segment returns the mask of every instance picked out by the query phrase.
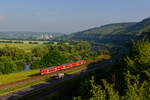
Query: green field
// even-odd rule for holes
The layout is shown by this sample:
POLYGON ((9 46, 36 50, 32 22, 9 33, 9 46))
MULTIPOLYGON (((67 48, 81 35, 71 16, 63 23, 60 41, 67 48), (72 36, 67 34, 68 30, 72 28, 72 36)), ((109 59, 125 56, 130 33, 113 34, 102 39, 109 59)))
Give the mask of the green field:
POLYGON ((0 40, 1 41, 6 41, 19 42, 27 43, 32 42, 37 42, 39 44, 43 44, 45 42, 50 42, 48 41, 34 41, 22 40, 0 40))
POLYGON ((40 69, 35 69, 37 70, 33 70, 25 72, 12 73, 7 75, 0 75, 0 85, 3 84, 5 84, 13 82, 20 80, 27 79, 27 78, 31 78, 31 76, 38 74, 40 74, 40 69))
POLYGON ((10 43, 0 43, 0 48, 6 47, 7 46, 11 47, 15 47, 29 51, 36 47, 43 47, 48 45, 46 44, 30 44, 24 43, 24 44, 10 43))
POLYGON ((11 47, 15 47, 26 50, 26 51, 30 51, 35 48, 38 47, 43 47, 49 45, 47 44, 42 44, 50 41, 34 41, 20 40, 0 40, 1 41, 12 41, 13 43, 0 43, 0 48, 7 47, 7 46, 11 47), (36 42, 39 44, 31 44, 28 42, 36 42), (15 42, 24 42, 22 43, 14 43, 15 42))

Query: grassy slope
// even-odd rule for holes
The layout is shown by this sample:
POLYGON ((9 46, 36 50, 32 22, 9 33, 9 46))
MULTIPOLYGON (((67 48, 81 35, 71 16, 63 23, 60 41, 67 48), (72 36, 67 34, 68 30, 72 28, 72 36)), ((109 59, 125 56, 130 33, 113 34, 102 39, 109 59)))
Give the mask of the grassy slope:
POLYGON ((32 75, 37 74, 40 72, 40 69, 35 69, 37 70, 33 70, 25 72, 12 73, 7 75, 0 75, 0 85, 3 84, 5 84, 13 82, 20 80, 26 79, 31 77, 32 75))
POLYGON ((7 94, 11 92, 13 92, 21 90, 29 87, 35 85, 42 83, 44 83, 44 82, 48 80, 46 79, 40 79, 42 80, 38 80, 31 82, 27 82, 29 83, 22 84, 9 88, 1 90, 0 91, 0 96, 7 94))

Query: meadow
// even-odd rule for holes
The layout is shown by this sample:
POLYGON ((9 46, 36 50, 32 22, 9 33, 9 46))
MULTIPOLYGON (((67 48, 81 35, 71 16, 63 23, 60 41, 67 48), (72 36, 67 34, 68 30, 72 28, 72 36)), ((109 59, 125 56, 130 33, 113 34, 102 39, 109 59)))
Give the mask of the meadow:
POLYGON ((45 44, 24 44, 26 43, 23 44, 11 43, 12 44, 8 43, 0 43, 0 48, 6 47, 7 46, 11 47, 15 47, 29 51, 33 49, 34 48, 39 47, 43 47, 47 45, 45 44))
POLYGON ((40 74, 40 69, 34 69, 36 70, 32 70, 25 72, 20 72, 3 75, 0 75, 0 85, 9 83, 21 80, 29 78, 31 78, 31 76, 36 74, 40 74))
MULTIPOLYGON (((43 47, 49 45, 47 44, 43 44, 43 41, 35 41, 39 44, 32 44, 28 43, 31 41, 24 41, 24 43, 0 43, 0 48, 7 47, 7 46, 11 47, 15 47, 26 50, 26 51, 30 51, 35 48, 38 47, 43 47)), ((33 40, 32 42, 34 42, 33 40)), ((0 39, 0 41, 1 41, 1 40, 0 39)), ((5 39, 5 41, 6 41, 6 40, 5 39)))

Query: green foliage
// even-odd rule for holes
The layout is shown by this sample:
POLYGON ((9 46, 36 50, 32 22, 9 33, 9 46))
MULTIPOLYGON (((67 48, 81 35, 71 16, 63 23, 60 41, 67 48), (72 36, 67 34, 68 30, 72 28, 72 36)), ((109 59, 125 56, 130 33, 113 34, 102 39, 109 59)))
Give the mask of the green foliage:
POLYGON ((15 72, 21 71, 24 69, 24 65, 25 61, 27 63, 31 62, 31 58, 32 54, 26 52, 22 49, 16 48, 17 47, 12 47, 6 46, 8 47, 1 48, 0 51, 0 66, 1 64, 0 69, 0 73, 3 74, 7 74, 15 72))
POLYGON ((79 52, 79 54, 82 58, 83 59, 86 57, 88 57, 91 50, 91 47, 89 43, 87 42, 80 42, 75 45, 75 50, 79 52))
POLYGON ((68 60, 65 56, 65 55, 60 52, 56 50, 50 50, 52 51, 48 51, 50 52, 48 53, 42 58, 41 63, 43 66, 43 67, 52 66, 60 65, 68 62, 68 60))
POLYGON ((23 71, 25 64, 31 65, 31 69, 35 69, 40 68, 50 67, 63 64, 74 61, 78 61, 84 59, 92 58, 92 59, 102 54, 101 52, 103 52, 103 54, 107 53, 103 51, 95 51, 93 52, 91 48, 91 44, 90 43, 85 41, 80 41, 82 42, 75 42, 74 44, 64 43, 58 43, 51 44, 46 46, 38 47, 34 45, 35 47, 31 49, 33 50, 28 51, 24 49, 16 48, 18 47, 5 46, 2 48, 0 48, 0 57, 4 57, 3 56, 9 59, 11 59, 14 64, 10 65, 17 69, 10 69, 11 70, 10 72, 7 68, 7 70, 3 70, 6 69, 5 64, 2 60, 0 63, 1 67, 0 68, 0 74, 6 74, 14 72, 23 71), (9 72, 5 72, 3 71, 8 71, 9 72), (42 65, 44 66, 41 66, 42 65), (17 65, 17 68, 16 67, 17 65))
POLYGON ((77 53, 72 53, 74 54, 71 54, 67 57, 72 61, 77 61, 81 60, 81 56, 77 53))
MULTIPOLYGON (((141 83, 138 75, 136 76, 131 75, 128 70, 128 74, 126 76, 127 87, 126 91, 126 95, 120 96, 118 92, 119 91, 116 91, 113 84, 109 83, 105 80, 102 80, 103 84, 104 85, 99 85, 95 84, 94 75, 90 81, 90 85, 91 87, 90 91, 91 93, 91 97, 85 100, 149 100, 150 98, 150 83, 147 81, 145 81, 141 83)), ((77 96, 79 97, 75 97, 72 99, 77 100, 84 100, 85 97, 83 96, 77 96)), ((86 84, 85 84, 83 85, 88 85, 86 84)))
POLYGON ((98 85, 100 86, 96 86, 95 83, 94 78, 93 76, 91 80, 90 80, 92 88, 91 90, 90 90, 93 96, 91 96, 93 97, 89 99, 91 100, 106 100, 106 91, 104 90, 102 90, 102 86, 98 85))
POLYGON ((77 42, 73 44, 65 43, 60 43, 49 45, 47 46, 49 47, 39 48, 41 47, 36 48, 35 47, 32 51, 34 57, 33 58, 32 67, 31 67, 32 69, 41 68, 41 65, 43 65, 43 67, 48 67, 46 66, 50 67, 66 63, 74 61, 78 61, 83 59, 92 58, 96 57, 102 54, 101 52, 103 52, 103 54, 107 53, 109 52, 100 51, 96 51, 92 52, 91 45, 89 42, 83 41, 81 42, 77 42))
POLYGON ((0 65, 0 71, 2 74, 6 74, 11 73, 17 71, 17 66, 13 61, 11 58, 5 56, 1 56, 3 57, 0 57, 0 63, 1 67, 0 65))
POLYGON ((38 47, 37 47, 33 49, 32 52, 33 53, 35 57, 42 57, 47 53, 48 53, 49 50, 48 47, 42 47, 44 48, 38 47))
POLYGON ((80 86, 81 84, 80 89, 80 95, 84 98, 89 98, 91 95, 90 91, 91 89, 91 85, 89 80, 85 79, 85 80, 80 82, 80 86))
POLYGON ((149 69, 150 63, 150 42, 146 39, 142 39, 135 43, 136 42, 133 42, 133 46, 129 56, 131 57, 126 57, 125 59, 128 70, 132 73, 131 74, 137 75, 135 74, 140 74, 141 78, 142 77, 146 75, 143 75, 143 72, 149 69))
MULTIPOLYGON (((150 50, 150 42, 147 40, 144 39, 137 42, 133 42, 133 46, 130 52, 129 56, 123 58, 123 60, 122 60, 113 66, 112 70, 111 70, 106 74, 110 74, 109 77, 106 78, 102 80, 102 83, 99 79, 99 78, 94 79, 94 77, 90 80, 90 84, 88 80, 85 81, 87 82, 80 82, 85 84, 81 84, 80 93, 80 95, 76 97, 75 96, 75 100, 98 100, 149 100, 150 98, 150 62, 149 64, 150 58, 150 54, 149 56, 150 50), (87 99, 87 95, 91 97, 87 99), (89 89, 90 91, 90 95, 89 94, 89 89), (113 74, 115 75, 113 78, 113 74), (90 87, 90 88, 87 87, 91 86, 90 87)), ((98 73, 94 75, 97 76, 98 73)))
POLYGON ((136 42, 138 43, 133 43, 133 45, 132 54, 134 58, 133 57, 134 61, 135 61, 141 65, 145 65, 143 66, 148 65, 150 65, 150 61, 149 63, 150 59, 150 42, 147 40, 143 39, 143 40, 136 42))
POLYGON ((150 87, 147 85, 150 84, 146 81, 145 81, 141 83, 139 79, 139 75, 135 76, 131 75, 128 70, 128 74, 127 72, 126 78, 128 89, 125 96, 122 98, 126 100, 126 99, 131 100, 145 100, 149 98, 148 95, 150 94, 147 94, 149 91, 148 87, 149 89, 150 87))

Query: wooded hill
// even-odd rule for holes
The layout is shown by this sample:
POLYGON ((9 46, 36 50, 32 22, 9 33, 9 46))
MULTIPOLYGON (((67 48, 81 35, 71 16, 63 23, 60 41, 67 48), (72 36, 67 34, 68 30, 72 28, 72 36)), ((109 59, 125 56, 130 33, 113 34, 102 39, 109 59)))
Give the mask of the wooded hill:
POLYGON ((94 41, 104 43, 105 43, 122 44, 127 43, 132 39, 136 38, 138 36, 143 36, 142 32, 143 33, 144 33, 150 30, 150 18, 146 18, 148 19, 145 19, 140 22, 134 22, 122 23, 118 23, 110 24, 99 27, 94 28, 79 32, 73 33, 67 36, 59 38, 59 40, 79 40, 94 41))

